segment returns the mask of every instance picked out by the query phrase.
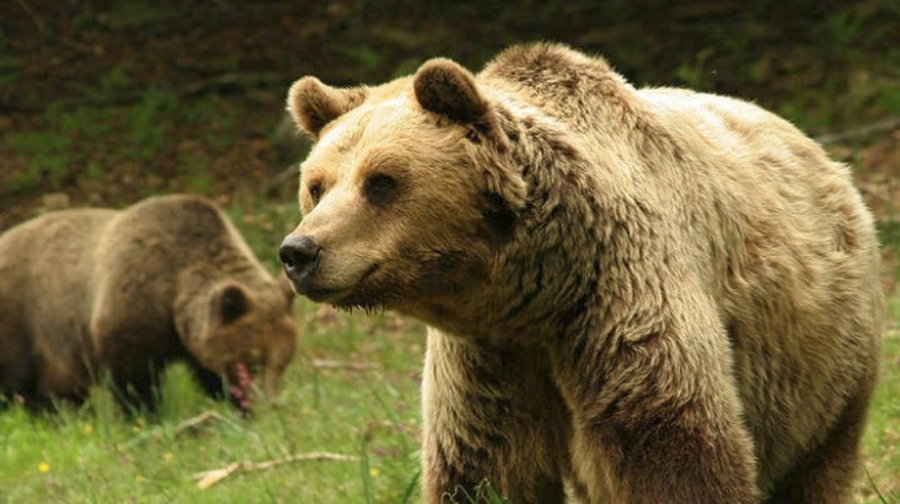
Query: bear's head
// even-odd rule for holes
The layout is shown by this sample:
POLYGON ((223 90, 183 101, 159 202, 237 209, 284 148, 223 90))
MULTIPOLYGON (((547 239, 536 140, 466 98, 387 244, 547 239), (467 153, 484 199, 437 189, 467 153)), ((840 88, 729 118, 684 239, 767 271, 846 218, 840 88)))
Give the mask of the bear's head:
POLYGON ((314 300, 345 307, 396 309, 429 321, 449 303, 458 308, 458 301, 492 276, 495 258, 517 229, 517 213, 525 204, 525 182, 510 153, 509 118, 488 98, 471 73, 454 62, 440 58, 425 63, 414 76, 402 78, 381 86, 343 89, 328 86, 312 76, 295 81, 289 92, 288 109, 299 126, 317 143, 301 167, 299 201, 304 216, 299 226, 284 240, 279 255, 296 290, 314 300))
MULTIPOLYGON (((293 294, 287 284, 277 285, 270 277, 263 280, 257 279, 252 285, 233 279, 223 279, 198 293, 191 293, 189 301, 178 305, 175 321, 179 333, 185 346, 199 366, 226 380, 230 387, 231 401, 245 409, 261 396, 267 399, 275 399, 280 378, 294 356, 297 332, 292 311, 293 294)), ((215 387, 216 383, 205 385, 215 387)))

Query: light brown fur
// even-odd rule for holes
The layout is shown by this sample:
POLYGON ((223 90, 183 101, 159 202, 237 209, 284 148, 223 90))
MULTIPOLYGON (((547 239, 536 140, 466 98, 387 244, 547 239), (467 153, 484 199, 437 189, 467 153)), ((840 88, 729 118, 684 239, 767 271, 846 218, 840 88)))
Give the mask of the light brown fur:
POLYGON ((49 213, 8 230, 0 241, 0 393, 23 395, 28 405, 40 405, 52 397, 84 399, 90 386, 108 369, 119 398, 130 406, 155 407, 157 382, 168 361, 186 360, 203 387, 212 395, 225 395, 222 378, 238 384, 237 363, 245 365, 267 395, 274 395, 278 380, 295 353, 296 330, 291 313, 292 296, 265 271, 225 215, 211 201, 191 196, 152 197, 124 210, 80 209, 49 213))
POLYGON ((859 467, 858 446, 877 369, 882 296, 878 280, 879 259, 872 217, 852 185, 847 167, 829 160, 819 146, 785 121, 753 105, 735 99, 674 89, 635 89, 603 61, 557 45, 538 44, 506 50, 476 76, 445 58, 426 62, 416 74, 378 87, 342 91, 304 78, 291 89, 287 107, 317 143, 302 168, 300 196, 304 219, 282 246, 281 257, 299 293, 340 306, 382 307, 420 318, 431 326, 423 378, 425 500, 434 503, 487 481, 514 502, 562 502, 568 492, 585 502, 849 502, 859 467))

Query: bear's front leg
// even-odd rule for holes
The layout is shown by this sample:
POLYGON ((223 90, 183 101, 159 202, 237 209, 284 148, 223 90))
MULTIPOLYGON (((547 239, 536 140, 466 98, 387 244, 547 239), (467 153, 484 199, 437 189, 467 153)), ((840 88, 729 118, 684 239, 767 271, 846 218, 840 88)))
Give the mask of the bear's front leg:
POLYGON ((756 470, 752 440, 741 419, 741 409, 734 383, 729 377, 730 357, 726 348, 716 348, 718 342, 712 337, 693 335, 682 338, 663 332, 635 342, 620 341, 613 351, 599 349, 574 338, 569 352, 556 362, 561 389, 573 412, 572 460, 577 482, 574 486, 583 501, 593 503, 757 503, 756 470))
POLYGON ((143 412, 152 415, 158 412, 158 397, 161 385, 160 372, 153 368, 150 364, 146 364, 146 368, 138 369, 119 369, 111 366, 113 392, 124 412, 129 415, 135 415, 143 412))
POLYGON ((548 359, 542 348, 507 345, 488 346, 430 329, 423 382, 424 435, 423 456, 423 480, 425 499, 429 503, 482 501, 491 491, 516 503, 561 503, 565 501, 563 479, 569 472, 567 447, 569 427, 565 406, 552 381, 548 359))
POLYGON ((95 350, 98 361, 109 373, 113 394, 125 413, 131 415, 143 413, 156 414, 158 407, 158 400, 161 383, 161 375, 164 370, 165 364, 161 359, 155 358, 150 349, 133 343, 153 340, 138 332, 122 330, 120 331, 97 332, 94 338, 95 350))

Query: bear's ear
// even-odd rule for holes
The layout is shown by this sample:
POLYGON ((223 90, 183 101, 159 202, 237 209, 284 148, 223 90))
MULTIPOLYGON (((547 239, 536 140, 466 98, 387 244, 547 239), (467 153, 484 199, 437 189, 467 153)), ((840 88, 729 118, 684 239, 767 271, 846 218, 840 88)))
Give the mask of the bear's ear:
POLYGON ((296 81, 291 87, 288 93, 287 108, 296 124, 302 128, 313 140, 317 140, 320 132, 328 123, 360 105, 365 100, 367 93, 366 88, 337 88, 326 85, 316 78, 309 75, 296 81))
POLYGON ((414 79, 415 96, 420 105, 427 110, 444 115, 455 121, 470 124, 481 121, 489 109, 489 104, 482 96, 478 89, 473 75, 467 70, 451 60, 443 58, 435 58, 422 65, 417 72, 414 79))
POLYGON ((213 309, 219 320, 222 325, 230 324, 240 318, 250 310, 250 302, 243 288, 239 285, 232 283, 228 283, 217 288, 213 298, 213 309))

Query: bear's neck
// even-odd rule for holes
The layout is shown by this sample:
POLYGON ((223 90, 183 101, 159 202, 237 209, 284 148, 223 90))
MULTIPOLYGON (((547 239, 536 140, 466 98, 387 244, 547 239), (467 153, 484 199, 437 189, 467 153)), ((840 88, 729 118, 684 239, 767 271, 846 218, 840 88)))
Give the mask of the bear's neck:
POLYGON ((533 136, 527 147, 521 147, 519 162, 529 189, 526 207, 520 215, 513 238, 502 248, 484 285, 474 286, 473 292, 456 297, 453 313, 434 311, 425 321, 446 332, 496 340, 548 341, 562 334, 574 334, 586 331, 630 337, 646 328, 634 327, 633 319, 656 327, 663 323, 660 304, 644 306, 650 300, 662 300, 665 271, 655 271, 653 265, 666 264, 659 256, 667 252, 660 249, 660 218, 651 199, 634 190, 629 174, 605 166, 599 167, 588 164, 585 147, 551 131, 533 136), (639 280, 633 271, 644 271, 639 280))

